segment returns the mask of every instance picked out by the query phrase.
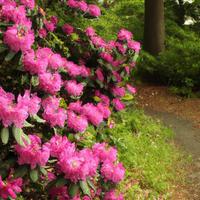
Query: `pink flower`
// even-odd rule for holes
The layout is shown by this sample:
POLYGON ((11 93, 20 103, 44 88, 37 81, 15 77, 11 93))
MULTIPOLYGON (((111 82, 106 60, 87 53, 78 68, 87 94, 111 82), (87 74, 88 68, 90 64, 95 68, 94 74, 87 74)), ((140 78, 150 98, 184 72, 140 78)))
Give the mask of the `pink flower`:
POLYGON ((107 160, 111 162, 115 162, 117 159, 117 151, 116 149, 112 147, 107 147, 109 146, 105 143, 96 143, 92 148, 94 153, 99 159, 102 162, 108 161, 107 160))
POLYGON ((120 87, 116 86, 112 88, 112 91, 113 95, 120 97, 126 96, 125 95, 125 88, 124 87, 120 87))
POLYGON ((104 59, 106 61, 110 63, 112 63, 114 59, 113 58, 111 54, 105 52, 101 52, 100 55, 100 57, 104 59))
MULTIPOLYGON (((45 166, 50 156, 50 150, 48 146, 48 144, 41 144, 41 140, 38 136, 34 135, 29 135, 31 142, 30 144, 26 143, 26 146, 21 146, 18 144, 14 146, 14 148, 18 155, 18 163, 19 165, 28 164, 32 167, 30 168, 33 169, 37 167, 37 165, 41 166, 45 166)), ((24 142, 26 142, 25 140, 24 142)))
POLYGON ((131 32, 125 29, 121 29, 118 34, 118 39, 122 41, 123 40, 124 40, 128 41, 132 39, 133 35, 131 32))
POLYGON ((101 15, 101 11, 99 7, 95 5, 91 4, 89 5, 88 6, 88 11, 91 16, 95 17, 99 17, 101 15))
POLYGON ((60 91, 61 85, 62 87, 62 80, 60 74, 56 73, 52 74, 47 72, 48 73, 45 73, 39 74, 39 87, 45 91, 46 92, 51 93, 49 94, 54 94, 59 91, 60 91))
POLYGON ((108 96, 101 94, 99 90, 96 90, 95 92, 95 96, 99 97, 101 99, 101 103, 107 106, 111 105, 110 104, 110 100, 108 96))
POLYGON ((74 31, 74 27, 68 24, 64 24, 62 28, 63 32, 67 35, 71 35, 74 31))
POLYGON ((118 183, 123 179, 125 174, 125 170, 122 164, 121 163, 117 164, 113 164, 111 161, 107 161, 103 163, 101 169, 101 175, 104 177, 105 181, 112 181, 114 183, 118 183))
POLYGON ((45 26, 48 31, 53 32, 55 30, 56 26, 55 24, 50 21, 45 20, 44 23, 45 26))
POLYGON ((108 106, 107 106, 102 103, 98 103, 97 106, 97 107, 102 114, 103 114, 103 118, 106 119, 108 119, 110 117, 111 113, 111 112, 108 106))
POLYGON ((65 63, 65 67, 69 74, 69 75, 73 77, 80 76, 82 72, 81 69, 81 67, 74 63, 70 61, 68 61, 65 63))
POLYGON ((49 61, 48 59, 49 63, 49 67, 55 70, 56 70, 64 66, 65 62, 64 63, 64 58, 62 58, 60 54, 56 54, 52 53, 49 57, 49 61))
POLYGON ((61 108, 59 108, 59 104, 60 100, 55 97, 50 97, 46 99, 45 99, 42 104, 44 109, 44 113, 42 115, 45 120, 49 123, 50 123, 51 127, 57 126, 62 127, 64 127, 65 122, 67 118, 66 111, 65 109, 61 108))
POLYGON ((117 196, 116 192, 113 190, 110 191, 105 193, 104 200, 124 200, 123 195, 122 194, 118 195, 117 196))
POLYGON ((104 76, 102 70, 99 68, 98 67, 96 71, 97 79, 100 80, 102 83, 104 80, 104 76))
POLYGON ((132 86, 128 84, 126 86, 129 92, 133 94, 135 94, 137 92, 135 87, 132 86))
POLYGON ((78 101, 76 102, 71 102, 68 107, 68 109, 75 112, 80 114, 81 112, 82 106, 82 102, 78 101))
POLYGON ((98 165, 98 158, 94 156, 93 152, 90 150, 85 148, 83 151, 82 149, 79 153, 78 151, 73 154, 69 154, 67 150, 68 149, 64 149, 60 156, 58 164, 60 168, 61 171, 65 174, 65 178, 69 179, 73 182, 75 183, 80 180, 85 180, 90 176, 95 176, 98 165))
POLYGON ((141 48, 141 47, 140 43, 136 41, 131 40, 129 41, 128 42, 128 48, 132 49, 133 50, 137 53, 139 53, 139 52, 141 48))
POLYGON ((34 42, 34 35, 33 31, 28 28, 27 26, 22 24, 23 25, 14 25, 10 27, 4 32, 4 43, 8 45, 11 49, 12 50, 16 52, 20 51, 20 50, 24 52, 25 51, 31 49, 31 47, 34 42))
POLYGON ((88 8, 88 6, 86 2, 84 1, 79 1, 78 3, 77 1, 78 7, 78 8, 84 12, 86 12, 88 8))
POLYGON ((16 200, 17 196, 16 194, 21 192, 22 191, 21 186, 22 188, 22 178, 12 179, 10 178, 12 177, 8 177, 5 181, 3 181, 1 175, 0 178, 0 198, 4 199, 8 199, 9 197, 16 200))
POLYGON ((90 103, 85 104, 82 108, 82 114, 86 116, 87 118, 93 125, 98 126, 103 120, 103 115, 99 110, 97 107, 90 103))
POLYGON ((20 0, 21 3, 31 9, 34 9, 35 5, 35 0, 20 0))
POLYGON ((78 2, 74 0, 68 0, 67 3, 68 6, 72 8, 78 8, 78 2))
POLYGON ((45 72, 47 68, 48 64, 48 59, 46 58, 42 58, 38 55, 37 51, 36 53, 32 50, 28 50, 30 51, 26 51, 23 56, 23 62, 25 70, 30 72, 32 74, 40 74, 45 72))
POLYGON ((77 83, 77 81, 75 80, 70 80, 68 81, 67 81, 64 83, 65 89, 68 93, 69 95, 74 96, 79 96, 83 93, 83 89, 84 87, 82 83, 77 83))
POLYGON ((47 34, 47 33, 46 29, 42 28, 40 29, 39 29, 38 33, 40 38, 46 38, 47 34))
POLYGON ((18 102, 18 106, 24 107, 23 106, 27 107, 27 109, 30 115, 36 115, 40 108, 41 99, 35 94, 30 94, 30 91, 26 90, 24 94, 24 96, 19 95, 17 100, 18 102))
POLYGON ((86 117, 85 116, 77 115, 72 111, 68 111, 67 114, 68 118, 67 121, 68 127, 72 129, 76 132, 85 132, 85 131, 88 126, 88 122, 86 117))
POLYGON ((54 138, 53 136, 49 142, 50 153, 52 157, 54 157, 59 158, 61 154, 64 149, 68 149, 67 150, 69 154, 70 155, 74 153, 75 151, 75 145, 69 142, 69 141, 66 136, 55 135, 54 138))
POLYGON ((127 47, 126 47, 122 44, 118 42, 115 43, 115 44, 118 50, 121 54, 125 54, 127 50, 127 47))
POLYGON ((114 101, 112 101, 116 110, 119 111, 123 110, 125 107, 125 106, 121 101, 120 99, 116 98, 114 99, 112 100, 114 101))
POLYGON ((96 46, 98 48, 105 48, 106 46, 106 42, 99 36, 93 36, 89 39, 91 39, 91 41, 95 47, 96 46))
POLYGON ((63 187, 55 187, 51 188, 50 192, 49 192, 51 199, 52 200, 56 199, 63 200, 69 200, 70 198, 68 194, 67 187, 65 186, 61 186, 63 187))
POLYGON ((112 71, 113 75, 117 81, 117 82, 121 82, 122 80, 121 76, 120 75, 117 71, 112 71))
POLYGON ((95 29, 94 31, 93 27, 88 27, 85 31, 86 35, 89 37, 95 36, 96 34, 95 29))

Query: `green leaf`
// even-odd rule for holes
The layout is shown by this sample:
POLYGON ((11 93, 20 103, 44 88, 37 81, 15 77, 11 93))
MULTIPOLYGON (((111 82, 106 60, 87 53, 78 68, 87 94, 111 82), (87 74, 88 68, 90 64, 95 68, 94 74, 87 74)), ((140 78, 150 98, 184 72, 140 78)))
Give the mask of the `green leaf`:
POLYGON ((122 96, 122 100, 129 101, 133 100, 134 96, 133 98, 133 95, 127 93, 123 98, 122 96))
POLYGON ((90 198, 90 190, 88 185, 86 181, 80 181, 80 186, 84 194, 89 196, 90 198))
POLYGON ((27 173, 28 171, 28 167, 26 165, 23 165, 19 166, 16 170, 15 168, 14 177, 16 178, 20 177, 24 177, 27 173))
POLYGON ((32 76, 31 78, 31 82, 32 86, 34 86, 35 87, 39 85, 39 80, 38 76, 32 76))
POLYGON ((0 53, 2 53, 8 49, 5 45, 1 44, 0 47, 0 53))
POLYGON ((79 189, 79 185, 77 184, 72 184, 71 186, 70 184, 69 190, 69 194, 72 199, 74 196, 76 196, 77 192, 78 194, 79 189))
POLYGON ((67 184, 67 180, 64 178, 61 177, 57 179, 56 183, 56 187, 60 187, 66 185, 67 184))
POLYGON ((24 127, 33 127, 35 126, 29 123, 30 122, 25 121, 24 124, 23 128, 24 127))
POLYGON ((42 174, 46 176, 47 174, 47 172, 45 168, 44 167, 40 167, 40 170, 42 174))
POLYGON ((37 122, 40 123, 45 123, 46 121, 41 118, 36 114, 31 117, 37 122))
POLYGON ((14 126, 13 127, 12 129, 13 135, 18 144, 22 146, 25 146, 24 140, 29 144, 30 144, 30 140, 28 136, 25 134, 24 133, 22 129, 20 128, 18 128, 14 126))
POLYGON ((87 182, 90 187, 96 192, 96 188, 91 180, 87 179, 87 182))
POLYGON ((30 173, 30 177, 33 182, 36 182, 37 181, 39 176, 38 175, 38 170, 34 169, 35 170, 31 170, 30 173))
POLYGON ((5 60, 7 62, 8 62, 12 60, 16 54, 16 52, 11 51, 6 55, 5 60))
POLYGON ((3 128, 1 132, 1 137, 2 143, 6 145, 8 143, 9 137, 9 129, 7 128, 3 128))

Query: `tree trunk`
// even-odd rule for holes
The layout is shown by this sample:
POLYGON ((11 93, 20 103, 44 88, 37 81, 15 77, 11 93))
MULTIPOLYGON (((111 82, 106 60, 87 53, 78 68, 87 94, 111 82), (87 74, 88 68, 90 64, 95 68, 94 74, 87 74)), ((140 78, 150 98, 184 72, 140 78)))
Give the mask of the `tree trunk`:
POLYGON ((144 47, 146 51, 153 55, 157 55, 161 52, 164 51, 165 47, 164 42, 165 38, 165 34, 164 15, 164 1, 162 0, 145 0, 145 19, 144 38, 144 47))

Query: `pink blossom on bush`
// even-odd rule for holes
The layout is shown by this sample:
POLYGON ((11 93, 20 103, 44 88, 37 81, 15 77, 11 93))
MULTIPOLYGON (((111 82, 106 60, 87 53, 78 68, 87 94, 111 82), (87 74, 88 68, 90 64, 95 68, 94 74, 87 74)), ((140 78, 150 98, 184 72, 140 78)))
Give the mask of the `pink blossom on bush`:
POLYGON ((112 101, 116 110, 119 111, 123 110, 124 108, 125 110, 125 104, 121 102, 121 100, 117 98, 114 98, 116 99, 112 99, 114 100, 112 101))
MULTIPOLYGON (((65 122, 67 118, 66 111, 65 109, 57 107, 56 105, 53 105, 51 100, 49 99, 48 98, 45 102, 45 104, 43 101, 44 113, 42 115, 45 120, 49 123, 50 123, 51 127, 57 126, 62 127, 64 127, 65 122)), ((55 98, 51 99, 54 100, 54 99, 55 98)))
POLYGON ((112 147, 108 147, 108 144, 104 143, 96 143, 92 148, 94 153, 99 159, 102 162, 104 162, 108 160, 108 161, 112 162, 116 161, 117 157, 117 151, 116 149, 112 147))
POLYGON ((126 96, 125 95, 125 88, 124 87, 120 87, 116 86, 117 87, 113 87, 112 90, 113 95, 120 97, 126 96))
POLYGON ((39 28, 38 34, 40 38, 46 38, 47 34, 47 33, 46 29, 42 28, 40 30, 39 28))
POLYGON ((49 67, 55 70, 56 70, 64 66, 65 63, 64 58, 62 58, 60 54, 58 54, 52 53, 49 57, 48 62, 49 60, 49 67))
POLYGON ((102 70, 99 68, 98 67, 96 71, 97 79, 103 82, 104 80, 104 76, 102 70))
POLYGON ((88 6, 88 11, 91 16, 98 17, 101 15, 101 11, 99 7, 95 5, 91 4, 89 5, 88 6))
POLYGON ((82 83, 77 83, 77 81, 75 80, 71 80, 64 82, 65 89, 68 93, 70 95, 75 96, 79 96, 83 93, 83 89, 84 87, 82 83))
POLYGON ((140 43, 136 41, 131 40, 129 41, 128 42, 128 48, 132 49, 133 50, 137 53, 140 51, 141 47, 140 43))
POLYGON ((126 86, 129 92, 133 94, 136 94, 137 90, 136 92, 136 88, 128 84, 126 86))
POLYGON ((111 54, 105 52, 101 52, 103 53, 100 53, 100 57, 104 59, 106 61, 110 63, 112 63, 114 59, 113 58, 111 54))
POLYGON ((68 6, 72 8, 78 8, 78 2, 75 0, 68 0, 67 3, 68 6))
POLYGON ((52 157, 53 157, 59 158, 61 154, 61 153, 64 149, 68 149, 67 150, 69 154, 73 154, 75 151, 75 145, 69 142, 69 141, 66 136, 65 136, 56 135, 52 137, 49 142, 50 153, 52 157))
POLYGON ((37 54, 39 53, 36 53, 32 50, 28 50, 30 51, 26 51, 23 56, 23 61, 24 69, 34 75, 35 74, 40 74, 45 72, 47 68, 48 64, 48 59, 46 58, 42 58, 37 54))
POLYGON ((95 96, 99 97, 101 99, 101 103, 107 106, 111 105, 110 104, 110 100, 109 97, 103 94, 98 90, 95 91, 95 96))
POLYGON ((8 28, 4 33, 4 43, 8 45, 10 48, 12 50, 16 52, 20 51, 25 51, 31 49, 31 47, 34 42, 34 35, 33 31, 28 28, 25 24, 23 26, 23 24, 21 25, 14 25, 8 28))
POLYGON ((30 115, 36 115, 40 108, 41 99, 35 94, 30 94, 30 91, 26 90, 24 94, 24 96, 19 95, 17 99, 18 105, 18 106, 23 107, 23 106, 28 108, 27 109, 30 115))
POLYGON ((67 35, 71 35, 74 31, 74 27, 68 24, 64 24, 62 28, 63 32, 67 35))
POLYGON ((117 81, 117 82, 121 82, 122 81, 122 77, 120 75, 117 71, 112 71, 113 75, 117 81))
POLYGON ((122 194, 118 195, 117 196, 116 192, 113 190, 110 191, 105 193, 104 200, 124 200, 123 195, 122 194))
POLYGON ((81 11, 86 12, 88 8, 88 7, 87 3, 84 1, 79 1, 77 2, 78 6, 77 6, 81 11))
POLYGON ((121 29, 118 34, 118 39, 122 41, 123 40, 124 40, 128 41, 132 39, 133 35, 131 32, 125 29, 121 29))
POLYGON ((102 114, 103 114, 103 118, 106 119, 108 119, 110 117, 111 113, 111 112, 108 106, 107 106, 102 103, 98 103, 97 106, 97 107, 102 114))
POLYGON ((99 111, 97 107, 90 103, 86 103, 88 104, 83 105, 82 110, 82 114, 86 116, 87 118, 93 125, 98 126, 103 120, 103 114, 99 111))
POLYGON ((81 68, 76 64, 70 61, 68 61, 65 63, 65 67, 70 76, 74 77, 82 75, 81 74, 81 68))
POLYGON ((51 200, 57 199, 62 200, 69 200, 70 198, 68 194, 68 191, 66 186, 61 186, 63 187, 52 187, 49 194, 50 194, 51 200))
POLYGON ((17 198, 17 194, 21 192, 22 191, 21 186, 22 188, 22 178, 12 179, 10 178, 12 177, 10 177, 4 181, 3 182, 1 175, 0 177, 0 198, 5 199, 6 199, 10 198, 15 199, 17 198))
POLYGON ((68 107, 68 109, 75 112, 80 114, 81 112, 82 106, 82 102, 78 101, 76 102, 71 102, 68 107))
POLYGON ((49 146, 48 144, 41 144, 41 140, 38 136, 34 135, 29 135, 29 136, 31 143, 29 144, 25 141, 26 146, 21 146, 18 144, 13 147, 18 155, 18 163, 19 165, 28 164, 30 165, 31 169, 33 169, 37 167, 37 165, 40 166, 45 166, 48 160, 50 155, 50 151, 49 146))
POLYGON ((84 132, 88 126, 88 122, 86 117, 84 116, 78 115, 76 114, 72 111, 68 111, 67 114, 68 118, 67 116, 67 123, 68 127, 72 129, 76 132, 84 132))
POLYGON ((60 89, 62 85, 62 80, 60 74, 56 73, 52 74, 48 72, 46 73, 39 74, 39 87, 43 90, 51 94, 55 94, 56 92, 60 91, 60 89))
POLYGON ((101 169, 101 174, 107 182, 108 181, 112 181, 114 183, 118 183, 124 178, 125 170, 122 164, 121 163, 117 164, 111 163, 113 162, 106 160, 108 161, 103 162, 101 169))
POLYGON ((35 5, 35 0, 20 0, 21 3, 31 9, 34 9, 35 5))
POLYGON ((107 44, 106 43, 100 36, 93 36, 89 39, 91 39, 91 41, 95 47, 96 46, 98 48, 105 48, 107 44))
POLYGON ((85 32, 88 37, 91 37, 96 35, 96 33, 94 29, 92 28, 94 27, 90 27, 86 28, 85 32))

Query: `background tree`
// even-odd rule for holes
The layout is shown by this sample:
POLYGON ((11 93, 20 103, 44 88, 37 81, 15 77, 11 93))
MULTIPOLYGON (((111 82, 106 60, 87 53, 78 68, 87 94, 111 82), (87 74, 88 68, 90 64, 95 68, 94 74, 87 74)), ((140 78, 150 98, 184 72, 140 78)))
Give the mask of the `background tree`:
POLYGON ((144 46, 145 50, 149 52, 151 54, 156 55, 163 51, 165 48, 164 42, 165 38, 165 34, 164 15, 164 1, 162 0, 145 0, 145 18, 144 37, 144 46))

